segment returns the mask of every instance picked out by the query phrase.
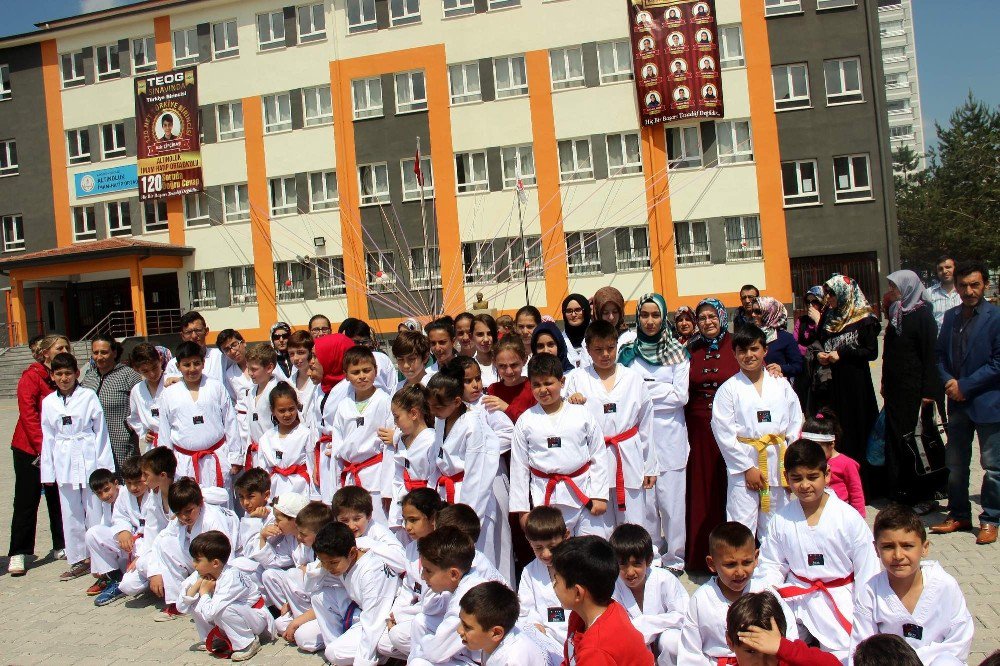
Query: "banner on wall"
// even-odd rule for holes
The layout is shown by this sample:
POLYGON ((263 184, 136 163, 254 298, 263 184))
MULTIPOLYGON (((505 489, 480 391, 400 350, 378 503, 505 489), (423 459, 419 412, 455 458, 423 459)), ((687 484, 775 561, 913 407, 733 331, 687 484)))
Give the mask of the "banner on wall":
POLYGON ((203 187, 198 108, 196 68, 189 68, 135 77, 136 132, 137 136, 139 197, 142 201, 164 198, 202 191, 203 187))
POLYGON ((629 5, 631 44, 640 117, 644 126, 689 119, 715 118, 724 116, 719 58, 718 35, 714 0, 626 0, 629 5))

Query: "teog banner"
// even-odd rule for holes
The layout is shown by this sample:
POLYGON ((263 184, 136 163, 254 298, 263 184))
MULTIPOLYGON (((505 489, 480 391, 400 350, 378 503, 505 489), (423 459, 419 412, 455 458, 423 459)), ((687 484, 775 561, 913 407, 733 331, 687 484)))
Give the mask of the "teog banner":
POLYGON ((629 5, 630 28, 639 111, 643 126, 688 119, 715 118, 724 116, 714 0, 626 0, 629 5))
POLYGON ((196 69, 190 68, 135 77, 136 131, 137 135, 139 196, 142 201, 192 193, 203 189, 198 110, 196 69))

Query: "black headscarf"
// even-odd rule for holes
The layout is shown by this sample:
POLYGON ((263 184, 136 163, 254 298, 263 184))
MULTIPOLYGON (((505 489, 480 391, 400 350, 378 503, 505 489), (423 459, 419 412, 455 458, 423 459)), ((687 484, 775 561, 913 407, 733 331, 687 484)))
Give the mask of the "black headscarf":
POLYGON ((590 323, 591 319, 590 301, 586 297, 579 294, 571 294, 562 301, 562 311, 566 336, 570 341, 574 348, 579 348, 583 345, 586 330, 590 323), (566 316, 567 304, 571 301, 576 301, 583 309, 583 323, 577 326, 570 325, 566 316))
POLYGON ((564 372, 569 372, 576 367, 568 360, 568 353, 565 340, 561 332, 556 324, 551 322, 543 322, 536 327, 532 334, 530 345, 532 353, 536 353, 535 349, 538 339, 541 334, 549 334, 553 339, 557 348, 557 355, 562 365, 564 372))

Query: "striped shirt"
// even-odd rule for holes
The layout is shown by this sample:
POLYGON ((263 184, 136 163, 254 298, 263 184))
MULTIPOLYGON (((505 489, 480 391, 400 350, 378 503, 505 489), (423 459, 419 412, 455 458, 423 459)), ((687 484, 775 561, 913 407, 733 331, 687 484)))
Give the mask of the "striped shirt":
POLYGON ((944 316, 946 312, 962 303, 959 293, 954 289, 949 293, 942 288, 938 281, 931 286, 925 289, 922 299, 930 305, 939 331, 942 325, 944 316))

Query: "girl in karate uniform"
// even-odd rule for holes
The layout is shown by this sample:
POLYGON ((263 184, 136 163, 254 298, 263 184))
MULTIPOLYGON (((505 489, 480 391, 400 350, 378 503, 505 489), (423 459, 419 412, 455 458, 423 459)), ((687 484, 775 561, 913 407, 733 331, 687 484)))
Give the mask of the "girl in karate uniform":
POLYGON ((268 395, 270 409, 276 424, 261 437, 259 451, 259 465, 271 476, 271 497, 277 497, 289 491, 308 497, 310 493, 310 476, 306 461, 307 452, 317 438, 315 430, 304 423, 300 417, 298 397, 295 389, 288 382, 280 381, 268 395))
POLYGON ((396 529, 397 536, 404 526, 401 505, 403 497, 413 490, 436 485, 438 475, 435 433, 432 426, 434 422, 429 407, 427 389, 420 383, 402 386, 392 398, 391 409, 396 427, 380 429, 380 435, 386 444, 394 449, 394 468, 391 501, 388 512, 389 526, 396 529))
POLYGON ((144 380, 132 388, 130 394, 130 413, 125 422, 136 434, 147 449, 158 445, 159 421, 159 400, 164 387, 164 371, 165 363, 156 347, 148 343, 141 343, 134 348, 129 357, 129 365, 141 375, 144 380))

